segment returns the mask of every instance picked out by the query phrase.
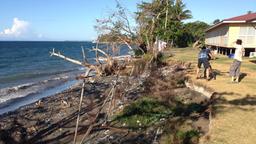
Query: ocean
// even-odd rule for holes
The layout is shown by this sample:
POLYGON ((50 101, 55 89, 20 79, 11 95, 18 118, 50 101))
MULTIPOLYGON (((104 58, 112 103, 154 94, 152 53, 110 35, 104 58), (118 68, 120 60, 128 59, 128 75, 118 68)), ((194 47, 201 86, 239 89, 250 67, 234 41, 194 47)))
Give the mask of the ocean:
MULTIPOLYGON (((49 52, 54 48, 54 49, 71 58, 73 58, 82 61, 82 46, 85 50, 86 56, 92 64, 94 61, 95 53, 90 48, 97 46, 91 42, 71 42, 67 41, 61 42, 35 42, 13 41, 0 41, 0 114, 17 109, 21 106, 34 102, 44 97, 49 96, 62 91, 66 89, 76 83, 75 77, 80 74, 84 72, 85 68, 81 66, 73 64, 62 59, 55 57, 56 56, 51 57, 49 52)), ((128 48, 122 47, 119 53, 124 54, 128 54, 128 48)), ((100 48, 106 47, 106 45, 100 45, 100 48)))

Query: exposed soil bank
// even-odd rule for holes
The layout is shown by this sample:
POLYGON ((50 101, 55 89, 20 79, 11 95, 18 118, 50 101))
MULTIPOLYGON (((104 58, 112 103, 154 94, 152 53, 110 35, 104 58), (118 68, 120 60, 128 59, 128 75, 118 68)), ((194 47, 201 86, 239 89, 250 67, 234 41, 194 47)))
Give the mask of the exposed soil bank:
MULTIPOLYGON (((199 137, 205 134, 208 130, 209 120, 209 114, 208 109, 209 105, 207 97, 199 93, 186 88, 184 81, 185 79, 184 74, 187 68, 180 64, 173 64, 170 66, 163 66, 155 70, 149 75, 145 74, 140 76, 123 76, 119 77, 116 91, 117 99, 115 108, 112 117, 103 125, 99 125, 94 127, 90 134, 86 139, 86 143, 153 143, 157 142, 162 143, 170 142, 179 143, 198 143, 199 137)), ((0 116, 0 143, 62 143, 72 143, 73 139, 81 90, 81 86, 78 86, 50 97, 44 98, 39 102, 25 106, 13 112, 0 116)), ((86 84, 85 91, 85 98, 82 105, 78 136, 78 143, 82 137, 92 123, 92 120, 98 111, 98 107, 103 101, 112 86, 112 81, 117 78, 111 76, 99 79, 91 83, 86 84)), ((97 121, 104 120, 106 113, 101 113, 97 121)))

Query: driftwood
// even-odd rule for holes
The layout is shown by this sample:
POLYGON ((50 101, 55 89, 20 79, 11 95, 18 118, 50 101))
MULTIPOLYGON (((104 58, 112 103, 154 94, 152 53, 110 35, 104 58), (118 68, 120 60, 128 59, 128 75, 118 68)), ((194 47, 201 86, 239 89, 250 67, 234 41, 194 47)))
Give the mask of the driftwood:
MULTIPOLYGON (((80 114, 81 109, 84 95, 85 82, 85 78, 83 81, 81 92, 79 106, 78 110, 77 119, 76 125, 74 138, 73 143, 75 144, 76 142, 78 127, 79 126, 80 114)), ((88 62, 85 56, 85 52, 82 46, 83 61, 87 63, 88 63, 88 62)), ((85 77, 88 77, 91 71, 90 67, 89 70, 88 68, 85 74, 85 77)))
POLYGON ((80 143, 83 143, 94 127, 97 126, 106 124, 108 117, 112 114, 111 110, 114 109, 116 96, 115 95, 116 88, 118 84, 117 83, 119 75, 120 68, 118 67, 118 63, 115 62, 120 61, 130 61, 132 57, 128 55, 124 56, 113 57, 108 54, 102 50, 98 48, 98 43, 95 48, 92 49, 92 51, 95 51, 96 56, 95 60, 97 64, 90 64, 87 58, 86 58, 84 49, 82 47, 83 62, 80 61, 72 58, 70 58, 64 55, 59 52, 55 52, 54 48, 53 51, 49 53, 51 56, 55 56, 63 59, 72 63, 85 67, 86 71, 83 76, 78 77, 84 80, 82 85, 80 99, 78 109, 76 125, 74 135, 73 144, 77 143, 78 127, 79 129, 80 113, 81 109, 84 95, 84 89, 86 81, 87 79, 89 82, 90 74, 93 70, 98 76, 102 76, 112 74, 116 74, 117 76, 116 80, 113 81, 113 83, 112 87, 110 91, 103 102, 103 103, 96 107, 95 109, 98 109, 98 111, 94 118, 91 121, 91 123, 89 127, 83 137, 80 143), (105 119, 101 122, 97 122, 99 115, 103 110, 106 114, 106 115, 105 119), (99 57, 99 53, 104 56, 103 57, 99 57), (106 106, 108 110, 105 111, 106 106))
MULTIPOLYGON (((113 85, 110 91, 106 97, 103 103, 100 107, 99 110, 96 115, 93 119, 93 120, 86 132, 83 137, 80 143, 81 144, 85 141, 86 138, 90 133, 94 126, 98 126, 97 125, 106 123, 106 120, 100 123, 96 123, 96 121, 99 115, 102 111, 105 106, 108 102, 111 104, 111 103, 113 100, 115 93, 116 88, 117 86, 118 76, 117 74, 117 78, 113 83, 113 85)), ((109 108, 110 110, 111 106, 112 105, 109 105, 108 109, 109 108)), ((107 117, 106 118, 111 114, 107 113, 107 117)))
MULTIPOLYGON (((124 55, 120 56, 112 57, 113 60, 122 61, 131 61, 132 58, 131 55, 124 55)), ((103 57, 99 57, 99 59, 98 57, 99 61, 104 61, 102 62, 107 61, 107 59, 103 57)))
POLYGON ((199 48, 201 46, 200 41, 201 40, 197 40, 193 45, 192 47, 195 48, 199 48))
POLYGON ((80 114, 82 103, 84 94, 85 80, 82 85, 82 87, 80 99, 78 111, 77 119, 75 131, 74 139, 73 144, 77 143, 76 142, 77 134, 79 123, 80 118, 80 114))
MULTIPOLYGON (((92 51, 95 51, 96 55, 96 57, 95 59, 97 64, 90 64, 86 58, 85 59, 85 54, 83 49, 82 47, 82 52, 84 60, 82 63, 81 61, 71 58, 70 58, 64 55, 59 52, 55 52, 55 49, 51 52, 50 53, 51 56, 55 56, 63 59, 72 63, 82 66, 86 67, 85 68, 90 70, 89 72, 93 71, 96 72, 96 75, 101 76, 115 74, 115 73, 119 68, 117 62, 117 61, 124 60, 126 57, 128 61, 131 57, 127 55, 126 56, 114 57, 111 56, 102 50, 98 48, 98 46, 95 47, 97 48, 93 48, 92 51), (98 54, 99 53, 105 57, 99 57, 98 54)), ((89 74, 85 76, 87 77, 81 76, 84 78, 88 77, 89 75, 89 74)))
POLYGON ((56 53, 54 48, 52 52, 50 52, 50 56, 56 56, 61 58, 65 60, 78 65, 82 65, 83 67, 83 63, 77 60, 70 58, 67 57, 61 54, 60 52, 56 53))

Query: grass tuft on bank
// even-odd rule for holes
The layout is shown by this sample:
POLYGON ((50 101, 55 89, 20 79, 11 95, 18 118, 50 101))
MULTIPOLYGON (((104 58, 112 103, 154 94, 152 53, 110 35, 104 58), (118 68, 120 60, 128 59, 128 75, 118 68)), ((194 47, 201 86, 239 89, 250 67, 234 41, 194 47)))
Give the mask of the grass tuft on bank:
POLYGON ((161 118, 167 118, 172 112, 172 108, 167 105, 164 103, 152 98, 145 97, 141 99, 140 99, 129 105, 124 108, 123 112, 118 115, 115 119, 121 123, 121 125, 132 129, 146 128, 150 126, 156 122, 160 121, 161 118))

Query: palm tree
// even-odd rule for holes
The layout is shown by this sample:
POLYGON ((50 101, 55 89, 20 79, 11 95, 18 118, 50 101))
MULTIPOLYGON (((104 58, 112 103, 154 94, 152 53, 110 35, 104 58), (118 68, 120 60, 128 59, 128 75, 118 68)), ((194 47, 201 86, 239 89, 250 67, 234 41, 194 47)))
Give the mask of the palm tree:
POLYGON ((156 37, 158 37, 167 41, 170 39, 174 39, 175 35, 178 30, 176 29, 180 29, 181 22, 184 20, 192 17, 190 11, 186 9, 185 4, 180 0, 154 0, 151 2, 142 2, 142 3, 138 5, 139 12, 135 13, 137 14, 137 21, 139 24, 140 34, 145 35, 151 41, 156 37))
POLYGON ((183 0, 176 0, 176 2, 173 8, 172 15, 173 13, 173 19, 179 21, 180 21, 192 18, 191 11, 186 9, 186 5, 181 1, 183 0))
POLYGON ((143 36, 141 37, 145 37, 149 47, 151 47, 154 40, 153 39, 157 36, 157 32, 161 27, 161 21, 166 8, 165 7, 164 2, 167 0, 154 0, 154 1, 150 3, 148 2, 143 2, 140 4, 138 4, 138 6, 139 12, 136 13, 137 15, 136 19, 139 25, 139 33, 143 36))

